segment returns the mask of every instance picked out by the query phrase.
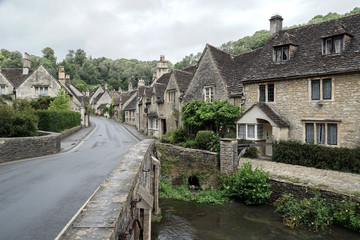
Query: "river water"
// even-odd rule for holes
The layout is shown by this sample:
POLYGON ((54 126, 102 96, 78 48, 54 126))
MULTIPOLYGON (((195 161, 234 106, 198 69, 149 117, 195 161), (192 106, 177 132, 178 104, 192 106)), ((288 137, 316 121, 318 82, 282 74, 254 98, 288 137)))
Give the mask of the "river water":
POLYGON ((165 199, 167 200, 161 200, 160 205, 163 217, 160 223, 152 223, 152 240, 236 240, 302 240, 306 239, 313 240, 360 240, 360 234, 340 227, 332 227, 328 233, 317 233, 299 229, 293 229, 283 224, 280 214, 274 213, 274 207, 268 206, 249 206, 238 203, 229 204, 218 206, 201 205, 193 202, 187 202, 165 199))

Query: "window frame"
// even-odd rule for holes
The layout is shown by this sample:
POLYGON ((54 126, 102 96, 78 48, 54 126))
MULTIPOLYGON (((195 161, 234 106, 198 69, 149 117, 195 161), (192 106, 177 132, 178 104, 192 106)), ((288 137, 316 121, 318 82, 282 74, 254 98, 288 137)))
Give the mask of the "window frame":
POLYGON ((286 62, 290 60, 290 45, 288 44, 286 45, 278 46, 274 47, 274 62, 286 62), (285 55, 285 59, 284 57, 285 55), (281 54, 278 54, 279 53, 281 54))
POLYGON ((304 142, 307 143, 319 144, 329 146, 339 146, 339 126, 340 124, 336 122, 320 121, 307 121, 304 125, 304 131, 305 137, 304 142), (335 137, 333 132, 329 132, 330 130, 328 129, 335 129, 335 137), (312 132, 308 132, 308 130, 312 129, 312 132))
POLYGON ((334 100, 334 80, 333 78, 325 77, 327 78, 322 78, 310 79, 309 86, 310 91, 309 95, 311 95, 309 97, 311 101, 330 101, 334 100), (316 85, 316 90, 315 88, 316 85))
POLYGON ((237 126, 237 136, 236 134, 237 139, 242 139, 258 141, 260 140, 264 140, 264 128, 262 123, 237 123, 236 128, 237 126), (254 127, 253 130, 253 137, 249 137, 249 127, 254 127), (259 135, 259 131, 262 131, 261 135, 260 133, 259 135), (259 136, 262 136, 262 138, 259 138, 259 136), (240 133, 242 134, 240 137, 240 133), (262 127, 259 127, 260 126, 262 127))
POLYGON ((267 102, 267 103, 271 102, 275 102, 275 83, 265 83, 263 84, 259 84, 258 92, 259 96, 259 102, 267 102), (264 93, 264 97, 263 95, 264 93), (270 86, 272 87, 269 87, 270 86))
POLYGON ((344 50, 344 35, 338 35, 334 36, 323 38, 323 55, 330 55, 341 54, 344 50), (340 41, 340 45, 338 46, 337 47, 337 42, 340 41))
POLYGON ((203 92, 204 90, 204 102, 208 103, 212 103, 214 102, 215 88, 214 86, 205 86, 203 92))
POLYGON ((176 96, 176 91, 175 90, 171 90, 167 92, 168 94, 168 99, 167 97, 168 102, 175 102, 176 96))
POLYGON ((6 86, 0 86, 0 95, 5 95, 6 93, 6 86))

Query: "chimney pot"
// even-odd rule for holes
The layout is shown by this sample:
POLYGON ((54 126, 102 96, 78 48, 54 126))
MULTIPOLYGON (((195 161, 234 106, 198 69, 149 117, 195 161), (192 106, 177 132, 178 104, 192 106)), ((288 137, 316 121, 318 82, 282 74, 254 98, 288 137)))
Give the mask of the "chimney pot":
POLYGON ((270 36, 273 36, 278 33, 282 30, 282 23, 283 19, 280 14, 277 14, 273 15, 270 19, 270 36))

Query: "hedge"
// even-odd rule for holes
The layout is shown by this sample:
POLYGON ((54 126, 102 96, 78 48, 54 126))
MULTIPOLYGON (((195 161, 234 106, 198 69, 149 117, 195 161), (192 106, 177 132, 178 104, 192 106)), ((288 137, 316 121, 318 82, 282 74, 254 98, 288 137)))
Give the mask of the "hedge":
POLYGON ((279 141, 274 144, 273 149, 273 154, 272 159, 273 161, 305 166, 346 172, 360 173, 360 147, 354 148, 354 149, 339 147, 331 147, 315 144, 304 144, 300 142, 296 141, 279 141))
POLYGON ((72 128, 81 124, 81 117, 80 113, 77 112, 61 110, 62 111, 54 110, 38 110, 34 113, 39 117, 39 121, 38 125, 39 129, 44 131, 59 132, 63 131, 63 130, 72 128))

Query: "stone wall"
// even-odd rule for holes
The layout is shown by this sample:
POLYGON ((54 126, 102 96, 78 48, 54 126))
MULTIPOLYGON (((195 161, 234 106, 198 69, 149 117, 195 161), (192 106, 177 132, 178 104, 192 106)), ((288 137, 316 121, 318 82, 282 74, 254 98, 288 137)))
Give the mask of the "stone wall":
MULTIPOLYGON (((332 100, 315 101, 311 99, 311 88, 310 79, 306 78, 290 80, 277 81, 274 83, 275 89, 275 101, 269 105, 286 120, 290 123, 289 138, 299 140, 305 142, 305 121, 316 122, 321 122, 336 121, 338 124, 338 134, 339 138, 338 145, 344 147, 355 147, 360 145, 360 90, 360 74, 348 74, 346 75, 333 75, 321 77, 323 78, 331 78, 333 82, 332 87, 332 100)), ((244 91, 246 99, 244 106, 245 110, 249 109, 254 103, 259 101, 259 83, 244 84, 244 91)))
POLYGON ((78 216, 72 221, 68 228, 55 239, 82 239, 86 240, 99 239, 138 239, 139 231, 137 227, 133 232, 128 229, 133 226, 132 223, 136 224, 136 219, 140 221, 144 229, 144 239, 150 240, 151 230, 151 214, 154 200, 150 192, 154 183, 154 174, 153 169, 157 166, 152 157, 154 140, 148 139, 134 145, 123 158, 102 184, 82 210, 78 216))
POLYGON ((0 138, 0 163, 3 163, 22 159, 29 158, 58 153, 60 150, 61 141, 59 133, 53 133, 49 132, 39 131, 40 134, 45 134, 45 135, 34 137, 29 137, 7 138, 0 138))
POLYGON ((217 178, 220 170, 219 157, 218 153, 211 152, 202 150, 185 148, 169 144, 160 143, 156 143, 156 151, 161 163, 161 175, 166 176, 169 181, 176 185, 177 184, 188 183, 190 177, 196 177, 199 181, 200 186, 202 189, 206 189, 212 186, 216 187, 218 183, 217 178))

